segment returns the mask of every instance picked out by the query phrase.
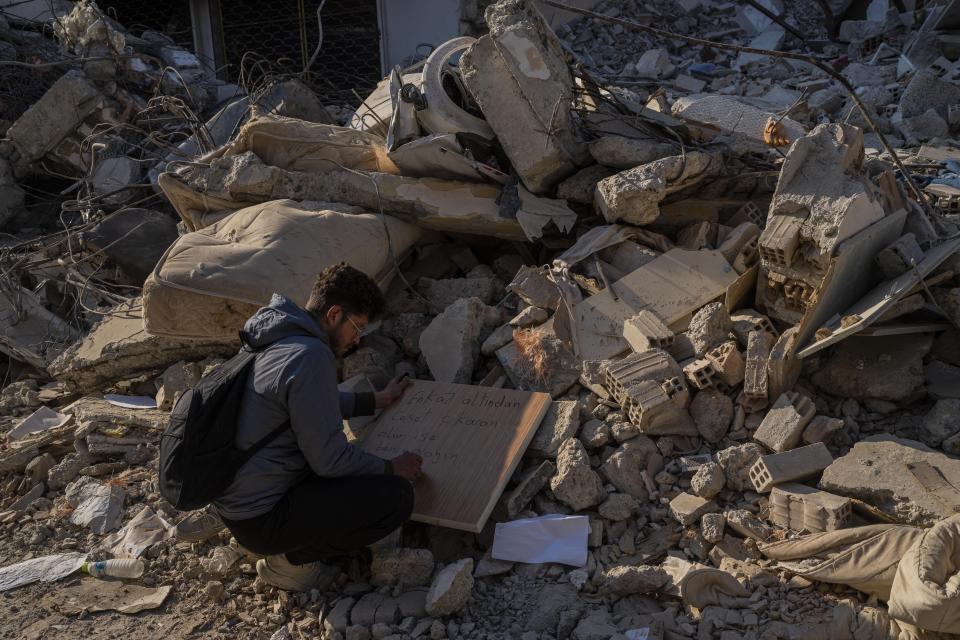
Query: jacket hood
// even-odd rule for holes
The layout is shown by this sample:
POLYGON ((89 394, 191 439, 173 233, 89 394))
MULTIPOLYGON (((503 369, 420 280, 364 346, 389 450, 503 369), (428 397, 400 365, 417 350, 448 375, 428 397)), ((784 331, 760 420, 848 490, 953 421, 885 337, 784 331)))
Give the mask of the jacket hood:
POLYGON ((320 339, 329 345, 329 337, 319 324, 307 311, 280 294, 273 294, 270 303, 256 312, 245 324, 240 335, 244 343, 254 348, 261 348, 285 338, 293 336, 310 336, 320 339))

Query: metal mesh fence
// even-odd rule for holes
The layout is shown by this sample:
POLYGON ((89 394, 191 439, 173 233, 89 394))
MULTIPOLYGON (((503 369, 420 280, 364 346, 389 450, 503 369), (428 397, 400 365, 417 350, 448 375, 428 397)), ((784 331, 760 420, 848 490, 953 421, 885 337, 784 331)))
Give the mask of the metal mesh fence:
POLYGON ((193 42, 189 0, 170 0, 163 2, 151 1, 111 0, 97 0, 98 7, 108 15, 116 20, 131 33, 138 36, 144 31, 158 31, 170 36, 177 44, 192 50, 193 42))
MULTIPOLYGON (((319 29, 316 13, 321 0, 274 0, 266 12, 263 6, 250 3, 218 2, 220 47, 224 54, 227 74, 232 81, 239 80, 243 55, 250 53, 267 62, 273 73, 295 75, 301 72, 313 54, 319 40, 319 29)), ((363 97, 374 88, 381 77, 380 60, 380 37, 375 0, 327 0, 322 9, 323 41, 321 50, 304 80, 328 103, 358 105, 353 90, 363 97)))

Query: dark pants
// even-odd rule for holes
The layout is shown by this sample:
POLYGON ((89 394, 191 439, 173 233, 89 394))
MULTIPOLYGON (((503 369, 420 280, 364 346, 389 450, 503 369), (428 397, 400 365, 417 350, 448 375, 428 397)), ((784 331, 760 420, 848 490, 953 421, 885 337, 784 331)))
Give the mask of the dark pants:
POLYGON ((387 536, 411 516, 414 503, 414 490, 409 481, 394 475, 366 475, 340 478, 323 478, 314 476, 291 488, 271 511, 261 516, 238 521, 223 519, 226 525, 240 544, 253 552, 264 555, 284 554, 291 564, 304 564, 327 558, 353 553, 387 536))

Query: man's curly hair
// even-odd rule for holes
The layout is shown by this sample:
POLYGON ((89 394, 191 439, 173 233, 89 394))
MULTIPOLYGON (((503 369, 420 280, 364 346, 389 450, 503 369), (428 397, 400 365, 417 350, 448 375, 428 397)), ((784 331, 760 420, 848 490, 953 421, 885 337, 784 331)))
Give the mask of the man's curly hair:
POLYGON ((365 315, 371 322, 381 318, 385 305, 384 296, 375 282, 365 274, 344 262, 325 268, 319 273, 307 303, 305 309, 319 318, 333 305, 340 305, 349 313, 356 315, 365 315))

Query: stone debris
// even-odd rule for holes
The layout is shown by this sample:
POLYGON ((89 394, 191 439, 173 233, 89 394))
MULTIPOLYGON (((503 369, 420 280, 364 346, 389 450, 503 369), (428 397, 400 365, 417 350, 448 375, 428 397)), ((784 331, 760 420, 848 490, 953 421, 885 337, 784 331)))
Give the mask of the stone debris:
POLYGON ((442 568, 435 576, 426 597, 425 609, 428 615, 435 617, 443 617, 457 612, 467 604, 474 584, 474 579, 473 575, 474 563, 471 558, 467 558, 442 568))
MULTIPOLYGON (((204 33, 203 6, 167 35, 116 7, 81 2, 7 3, 0 24, 2 48, 0 175, 0 364, 5 372, 0 404, 0 565, 72 552, 107 560, 116 537, 138 541, 146 512, 163 522, 214 521, 201 541, 145 536, 143 587, 173 590, 157 624, 231 637, 381 639, 883 638, 899 623, 881 599, 869 601, 848 586, 801 579, 794 566, 762 558, 766 544, 891 521, 925 528, 953 515, 960 500, 960 274, 960 47, 944 3, 674 0, 628 3, 605 0, 565 11, 527 0, 459 3, 451 33, 436 30, 419 52, 362 44, 359 32, 336 23, 306 74, 288 62, 302 53, 298 27, 270 35, 297 41, 294 55, 252 50, 246 64, 219 58, 247 45, 225 25, 224 51, 190 51, 181 34, 204 33), (161 434, 176 400, 218 362, 236 353, 239 324, 277 291, 302 304, 316 269, 344 259, 376 279, 387 299, 384 321, 342 360, 344 389, 374 391, 398 374, 446 382, 547 392, 554 400, 479 535, 413 522, 364 557, 329 561, 315 590, 292 595, 255 580, 254 560, 210 512, 179 513, 159 497, 156 478, 161 434), (589 517, 586 563, 578 567, 502 562, 489 555, 496 522, 568 514, 589 517), (630 23, 703 39, 811 56, 809 61, 710 47, 634 29, 630 23), (329 73, 327 56, 372 50, 369 73, 353 60, 351 77, 329 73), (106 395, 155 397, 157 409, 132 409, 109 404, 106 395), (399 63, 399 88, 374 76, 399 63), (13 430, 34 413, 41 427, 13 430), (853 84, 858 101, 824 65, 853 84), (309 235, 307 251, 290 248, 309 235)), ((82 584, 10 591, 1 610, 11 635, 51 635, 63 596, 84 591, 82 584)), ((138 621, 120 615, 95 619, 105 637, 136 636, 138 621)), ((363 419, 350 420, 349 438, 363 438, 363 419)))

